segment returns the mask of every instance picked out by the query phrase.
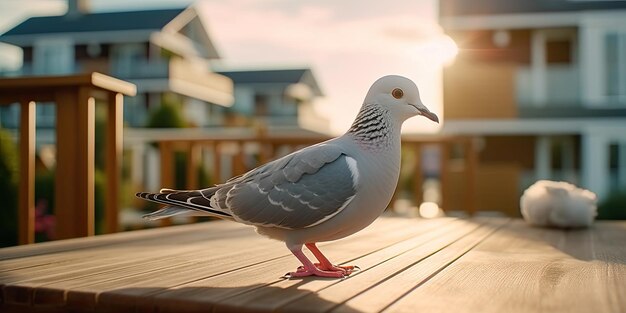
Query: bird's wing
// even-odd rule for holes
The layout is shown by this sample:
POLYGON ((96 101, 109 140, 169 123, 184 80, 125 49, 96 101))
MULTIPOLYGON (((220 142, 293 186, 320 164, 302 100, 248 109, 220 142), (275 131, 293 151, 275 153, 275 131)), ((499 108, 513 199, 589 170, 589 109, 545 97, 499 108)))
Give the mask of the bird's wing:
POLYGON ((267 164, 229 181, 213 190, 206 189, 202 191, 207 197, 210 193, 211 207, 218 210, 227 211, 237 220, 251 225, 294 229, 310 227, 323 222, 337 214, 346 207, 355 196, 359 178, 356 160, 345 154, 338 145, 324 143, 309 147, 267 164))

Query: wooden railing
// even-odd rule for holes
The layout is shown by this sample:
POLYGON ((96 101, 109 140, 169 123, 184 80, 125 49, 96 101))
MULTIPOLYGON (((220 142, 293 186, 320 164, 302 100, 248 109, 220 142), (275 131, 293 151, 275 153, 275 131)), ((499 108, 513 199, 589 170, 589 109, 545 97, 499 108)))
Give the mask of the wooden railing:
MULTIPOLYGON (((207 186, 198 186, 197 168, 201 160, 200 156, 203 148, 212 154, 213 163, 209 166, 212 184, 220 183, 231 176, 242 174, 259 165, 281 156, 277 154, 280 150, 288 152, 329 139, 329 137, 296 137, 260 134, 256 136, 238 138, 188 139, 163 139, 158 141, 160 156, 161 186, 167 188, 175 188, 175 182, 174 151, 184 151, 187 157, 186 168, 186 184, 184 188, 195 189, 207 186), (231 164, 228 177, 223 177, 221 160, 224 154, 223 147, 231 146, 231 164), (254 146, 254 158, 250 157, 245 148, 246 144, 254 146), (257 162, 247 163, 243 160, 253 160, 257 162)), ((447 208, 446 200, 450 186, 447 182, 450 171, 450 153, 453 145, 460 146, 463 153, 462 159, 464 175, 463 210, 469 215, 473 215, 476 211, 475 183, 478 160, 477 154, 472 138, 466 137, 404 137, 403 142, 403 149, 407 150, 414 154, 416 163, 420 164, 421 150, 427 145, 436 145, 440 147, 440 172, 441 198, 440 205, 443 209, 447 208)), ((421 166, 414 166, 415 191, 413 189, 413 201, 417 206, 423 202, 423 194, 422 187, 424 180, 421 166)))
POLYGON ((94 168, 95 98, 107 99, 106 154, 105 173, 107 177, 105 213, 105 232, 115 232, 119 226, 117 221, 122 143, 122 125, 123 95, 135 95, 136 91, 135 85, 98 73, 69 76, 25 77, 0 79, 0 105, 19 103, 21 108, 20 127, 20 171, 18 221, 20 244, 33 243, 35 233, 34 188, 35 166, 35 102, 55 102, 57 106, 56 115, 56 135, 57 157, 55 181, 55 199, 56 233, 58 239, 88 236, 94 235, 94 168))

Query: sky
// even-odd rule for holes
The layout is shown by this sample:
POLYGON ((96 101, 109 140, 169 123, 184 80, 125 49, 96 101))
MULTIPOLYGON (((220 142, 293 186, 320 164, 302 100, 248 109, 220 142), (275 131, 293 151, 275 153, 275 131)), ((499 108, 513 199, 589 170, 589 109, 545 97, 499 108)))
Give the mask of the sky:
MULTIPOLYGON (((342 133, 348 128, 357 112, 370 85, 379 77, 390 74, 402 75, 414 80, 419 88, 423 103, 441 117, 442 113, 441 68, 453 60, 456 47, 450 38, 445 35, 437 23, 437 0, 395 0, 385 1, 363 0, 201 0, 195 2, 222 59, 217 62, 217 67, 230 69, 311 67, 326 96, 316 102, 317 113, 330 119, 332 133, 342 133)), ((63 14, 66 9, 66 0, 0 0, 0 32, 4 32, 29 16, 63 14)), ((91 0, 93 12, 180 7, 193 3, 189 0, 149 0, 139 1, 117 0, 91 0)), ((434 133, 441 127, 422 118, 413 118, 405 123, 405 132, 434 133)), ((20 55, 5 46, 0 47, 0 60, 6 64, 13 62, 20 55)))

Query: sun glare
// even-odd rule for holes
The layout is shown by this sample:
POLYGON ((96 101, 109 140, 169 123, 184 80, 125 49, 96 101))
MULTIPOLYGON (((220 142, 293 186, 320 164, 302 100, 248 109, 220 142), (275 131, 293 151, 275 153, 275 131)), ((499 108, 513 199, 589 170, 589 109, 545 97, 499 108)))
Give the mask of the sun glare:
POLYGON ((458 47, 454 40, 448 36, 444 36, 441 40, 439 44, 439 48, 441 53, 442 63, 445 65, 452 63, 457 55, 459 51, 458 47))
POLYGON ((436 62, 441 65, 447 65, 451 64, 454 60, 459 51, 458 47, 452 38, 448 37, 450 36, 443 35, 422 44, 418 47, 418 53, 426 57, 432 61, 436 62))
POLYGON ((419 213, 422 218, 434 218, 438 216, 440 212, 440 209, 437 203, 431 202, 423 202, 419 207, 419 213))

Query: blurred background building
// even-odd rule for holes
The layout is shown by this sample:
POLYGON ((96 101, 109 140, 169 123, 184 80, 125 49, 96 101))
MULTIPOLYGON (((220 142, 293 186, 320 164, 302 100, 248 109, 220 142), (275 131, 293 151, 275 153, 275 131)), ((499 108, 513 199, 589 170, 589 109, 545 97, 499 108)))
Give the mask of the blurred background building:
POLYGON ((318 97, 322 98, 323 94, 315 77, 309 68, 293 69, 241 70, 223 72, 219 73, 232 79, 235 85, 234 95, 236 100, 233 105, 225 110, 229 117, 224 124, 230 126, 245 126, 254 123, 261 123, 268 127, 280 128, 290 131, 306 131, 306 129, 329 129, 328 121, 315 112, 313 100, 318 97))
POLYGON ((485 0, 470 1, 456 0, 440 0, 440 22, 445 31, 459 45, 459 53, 453 65, 445 69, 443 86, 445 125, 442 133, 477 137, 480 149, 477 189, 480 208, 484 210, 517 209, 520 192, 537 179, 565 180, 592 190, 603 200, 626 185, 626 1, 517 0, 513 1, 485 0))
MULTIPOLYGON (((229 106, 233 103, 232 80, 211 71, 210 60, 220 58, 194 6, 185 9, 153 10, 125 12, 93 13, 89 11, 89 0, 69 0, 67 14, 60 16, 31 17, 0 36, 0 41, 20 47, 24 53, 22 67, 15 72, 4 72, 3 76, 34 75, 57 75, 96 71, 108 74, 135 83, 138 87, 138 96, 126 99, 125 120, 130 127, 143 127, 147 122, 148 111, 161 105, 164 96, 169 95, 181 102, 184 114, 194 125, 208 126, 210 112, 214 106, 229 106)), ((37 115, 40 127, 50 126, 54 119, 54 111, 44 109, 37 115)), ((14 113, 3 114, 3 125, 9 126, 17 120, 14 113)))
MULTIPOLYGON (((598 192, 603 208, 626 206, 626 1, 551 1, 443 0, 404 1, 411 11, 372 2, 361 10, 345 13, 350 3, 252 5, 239 1, 200 3, 177 9, 143 9, 143 3, 131 11, 97 12, 88 0, 68 0, 65 15, 31 17, 6 27, 0 41, 22 51, 19 69, 0 59, 0 77, 62 75, 98 71, 137 84, 138 96, 124 99, 124 148, 121 190, 122 229, 145 226, 136 209, 151 209, 148 203, 133 198, 135 190, 156 190, 163 186, 185 189, 218 183, 266 161, 344 130, 356 113, 364 92, 374 78, 395 72, 416 80, 425 103, 441 116, 443 127, 414 118, 405 124, 409 144, 403 152, 403 165, 395 205, 413 217, 424 203, 434 212, 431 216, 465 210, 518 216, 520 193, 537 179, 564 180, 598 192), (249 25, 235 22, 237 16, 245 16, 250 26, 264 20, 268 11, 278 20, 269 28, 249 29, 249 25), (273 62, 285 64, 301 53, 317 66, 267 66, 273 62), (237 61, 223 62, 216 46, 228 40, 237 61), (212 36, 206 23, 220 18, 223 26, 212 36), (424 8, 439 9, 438 23, 424 8), (259 51, 262 57, 245 63, 259 51), (320 45, 305 45, 317 39, 320 45)), ((36 104, 37 176, 36 199, 48 199, 37 203, 38 221, 54 212, 52 201, 55 160, 55 105, 36 104)), ((10 132, 0 132, 2 149, 14 146, 20 113, 18 105, 0 107, 0 127, 10 132)), ((103 115, 96 102, 96 220, 103 181, 103 115)), ((13 217, 0 216, 11 228, 13 217)), ((187 0, 173 0, 168 3, 187 4, 187 0)), ((65 9, 63 1, 57 1, 57 9, 65 9)))
MULTIPOLYGON (((180 139, 235 138, 254 136, 259 132, 297 136, 325 136, 318 131, 329 131, 328 120, 315 113, 313 102, 323 94, 310 68, 279 68, 230 71, 222 66, 219 73, 214 69, 214 63, 220 56, 200 15, 204 13, 193 4, 185 8, 106 12, 92 12, 90 0, 67 0, 67 11, 64 15, 31 17, 10 28, 0 36, 0 41, 20 48, 22 59, 20 68, 0 67, 0 77, 67 75, 81 73, 100 72, 134 83, 137 87, 137 96, 124 98, 124 181, 122 185, 124 197, 122 208, 145 206, 131 198, 135 191, 144 189, 155 190, 160 188, 162 175, 160 171, 161 155, 155 142, 180 139)), ((38 102, 36 109, 37 175, 41 192, 36 197, 50 199, 55 166, 55 142, 56 106, 38 102)), ((11 131, 16 139, 20 113, 19 104, 0 107, 0 127, 11 131)), ((230 175, 234 156, 239 151, 225 146, 216 153, 223 154, 222 176, 230 175)), ((103 150, 103 113, 96 109, 96 150, 103 150)), ((51 200, 38 204, 38 211, 48 214, 54 210, 51 200)), ((208 184, 209 169, 202 165, 199 184, 208 184)), ((179 170, 185 166, 185 156, 177 152, 174 162, 179 170)), ((102 152, 96 152, 96 171, 103 166, 102 152)), ((184 189, 186 176, 178 175, 174 181, 184 189)), ((96 189, 103 184, 101 175, 96 173, 96 189)), ((204 153, 201 160, 212 163, 211 157, 204 153)), ((259 153, 248 149, 249 154, 259 153)))
MULTIPOLYGON (((243 111, 248 101, 246 92, 256 84, 274 85, 263 95, 257 92, 258 100, 264 97, 271 100, 272 109, 265 114, 269 117, 291 116, 295 122, 290 124, 298 126, 298 113, 310 106, 311 99, 322 95, 310 69, 293 70, 249 71, 231 74, 243 79, 237 89, 241 96, 233 110, 224 110, 235 102, 233 91, 233 80, 212 70, 212 60, 218 59, 219 55, 199 14, 203 13, 192 5, 188 8, 98 13, 91 12, 89 0, 69 0, 67 14, 60 16, 31 17, 1 35, 0 41, 19 47, 23 50, 23 63, 20 69, 0 71, 1 76, 46 75, 57 75, 96 71, 108 74, 134 83, 138 88, 138 96, 125 99, 124 119, 128 127, 148 127, 149 113, 160 107, 164 101, 180 103, 183 115, 191 126, 202 127, 238 126, 225 119, 225 114, 243 111), (292 92, 305 88, 293 99, 287 91, 292 92), (299 84, 296 89, 290 84, 299 84)), ((43 106, 37 113, 38 127, 52 129, 54 121, 54 107, 43 106)), ((4 127, 16 128, 18 108, 1 108, 0 121, 4 127)), ((325 119, 315 115, 309 124, 324 130, 325 119)), ((248 112, 249 117, 256 112, 248 112)))

